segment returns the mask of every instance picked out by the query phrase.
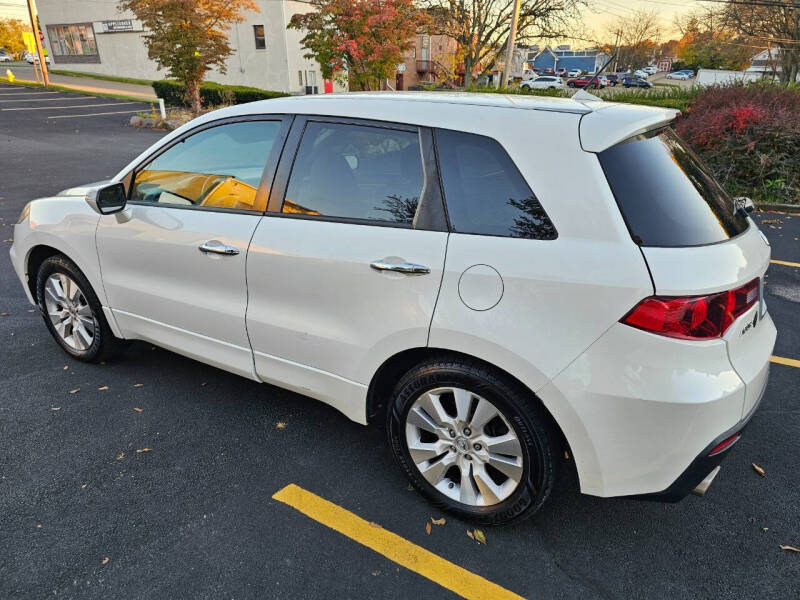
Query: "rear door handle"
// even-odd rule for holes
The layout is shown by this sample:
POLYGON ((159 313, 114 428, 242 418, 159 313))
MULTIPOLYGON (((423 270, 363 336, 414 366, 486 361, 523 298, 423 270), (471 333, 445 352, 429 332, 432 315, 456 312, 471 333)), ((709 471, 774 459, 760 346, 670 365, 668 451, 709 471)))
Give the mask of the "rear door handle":
POLYGON ((234 247, 226 245, 216 240, 211 240, 200 244, 199 250, 204 253, 211 253, 231 256, 234 255, 238 255, 240 251, 234 247))
POLYGON ((391 271, 409 274, 429 274, 431 270, 427 266, 411 263, 391 263, 381 260, 377 260, 370 264, 371 268, 380 271, 391 271))

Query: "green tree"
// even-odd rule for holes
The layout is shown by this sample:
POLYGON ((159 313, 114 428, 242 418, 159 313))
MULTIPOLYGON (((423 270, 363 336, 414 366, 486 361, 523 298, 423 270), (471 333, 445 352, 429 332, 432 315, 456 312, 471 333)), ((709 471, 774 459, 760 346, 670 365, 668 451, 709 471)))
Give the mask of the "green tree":
POLYGON ((187 99, 193 112, 197 113, 200 109, 200 86, 209 70, 215 67, 221 74, 226 72, 226 60, 233 52, 228 40, 228 32, 232 24, 245 21, 244 12, 248 10, 260 11, 254 0, 119 0, 118 9, 131 11, 144 25, 146 32, 143 37, 148 50, 148 56, 157 63, 158 67, 166 69, 169 76, 185 83, 187 99))
POLYGON ((426 15, 416 7, 413 0, 310 0, 309 4, 315 8, 314 12, 293 15, 288 27, 306 32, 301 42, 308 51, 305 58, 315 58, 320 65, 323 77, 327 79, 349 79, 352 86, 360 90, 379 89, 382 81, 394 78, 397 65, 403 61, 403 54, 414 46, 414 37, 427 20, 426 15))
POLYGON ((30 26, 17 19, 0 19, 0 47, 10 54, 19 55, 26 49, 23 39, 23 32, 31 32, 30 26))

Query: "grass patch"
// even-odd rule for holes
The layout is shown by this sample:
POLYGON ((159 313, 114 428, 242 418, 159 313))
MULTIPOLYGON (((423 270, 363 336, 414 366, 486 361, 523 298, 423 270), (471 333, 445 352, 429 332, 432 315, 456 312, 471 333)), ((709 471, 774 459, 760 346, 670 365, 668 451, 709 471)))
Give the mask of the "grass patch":
POLYGON ((49 73, 57 75, 76 77, 81 77, 107 81, 114 82, 147 86, 152 86, 152 80, 139 79, 126 77, 121 77, 92 73, 55 69, 50 69, 49 73))
MULTIPOLYGON (((155 99, 127 95, 123 93, 111 93, 99 92, 77 89, 70 87, 54 84, 47 86, 47 90, 68 92, 88 96, 113 98, 154 104, 159 102, 155 99)), ((33 88, 44 88, 43 84, 33 82, 23 81, 16 79, 11 83, 6 77, 0 77, 0 83, 7 83, 12 85, 16 85, 33 88)))

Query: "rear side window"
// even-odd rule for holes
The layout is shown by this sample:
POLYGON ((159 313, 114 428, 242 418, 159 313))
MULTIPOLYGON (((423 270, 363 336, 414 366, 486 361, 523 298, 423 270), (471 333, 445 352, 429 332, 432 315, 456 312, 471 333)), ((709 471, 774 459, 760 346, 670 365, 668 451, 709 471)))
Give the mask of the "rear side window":
POLYGON ((599 159, 617 202, 635 242, 644 246, 676 247, 705 245, 724 241, 747 230, 747 218, 736 213, 734 203, 691 149, 670 129, 664 129, 656 135, 637 137, 601 152, 599 159))
POLYGON ((415 132, 356 125, 315 122, 308 122, 291 173, 282 212, 313 216, 382 221, 408 225, 412 224, 424 184, 424 179, 419 138, 415 132))
POLYGON ((484 136, 447 130, 436 130, 435 136, 441 176, 451 227, 454 232, 544 240, 556 239, 557 235, 555 228, 539 202, 524 180, 510 157, 496 140, 484 136))

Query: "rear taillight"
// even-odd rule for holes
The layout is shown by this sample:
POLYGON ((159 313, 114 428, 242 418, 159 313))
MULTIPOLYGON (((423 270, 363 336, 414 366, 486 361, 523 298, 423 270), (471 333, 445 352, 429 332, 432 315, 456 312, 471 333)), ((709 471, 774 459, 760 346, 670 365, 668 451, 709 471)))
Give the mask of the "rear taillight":
POLYGON ((721 337, 734 321, 751 307, 759 301, 759 277, 740 287, 729 291, 704 296, 674 297, 653 296, 644 299, 629 313, 620 322, 640 329, 666 336, 684 339, 708 339, 721 337))

